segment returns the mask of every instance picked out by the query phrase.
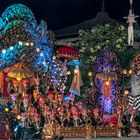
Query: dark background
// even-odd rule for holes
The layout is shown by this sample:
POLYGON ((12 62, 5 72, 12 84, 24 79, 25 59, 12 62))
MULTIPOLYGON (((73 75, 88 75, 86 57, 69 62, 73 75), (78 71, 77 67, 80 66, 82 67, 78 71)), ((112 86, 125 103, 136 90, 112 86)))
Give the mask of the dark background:
MULTIPOLYGON (((46 21, 49 29, 54 30, 61 29, 72 25, 77 24, 81 22, 95 17, 98 11, 100 11, 102 4, 102 0, 0 0, 0 15, 4 11, 6 7, 12 4, 19 3, 21 3, 25 5, 31 9, 35 16, 38 22, 39 23, 41 19, 47 20, 46 21)), ((111 18, 124 22, 126 22, 126 21, 123 17, 128 15, 128 11, 130 6, 129 4, 129 0, 105 0, 105 6, 106 10, 109 14, 111 18)), ((140 0, 133 0, 133 7, 135 14, 136 15, 140 15, 140 0)), ((140 17, 138 20, 140 21, 140 17)))

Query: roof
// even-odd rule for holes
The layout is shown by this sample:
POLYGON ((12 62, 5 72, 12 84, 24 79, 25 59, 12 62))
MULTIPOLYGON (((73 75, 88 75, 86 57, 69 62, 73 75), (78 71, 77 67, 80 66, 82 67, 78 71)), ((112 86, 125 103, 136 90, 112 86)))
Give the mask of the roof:
POLYGON ((90 29, 94 26, 98 24, 102 24, 113 23, 120 23, 122 22, 113 19, 109 17, 108 13, 103 9, 99 12, 98 12, 95 18, 88 20, 79 24, 74 25, 66 28, 55 31, 55 35, 57 39, 68 38, 73 36, 77 36, 79 32, 80 29, 85 29, 83 30, 90 29))

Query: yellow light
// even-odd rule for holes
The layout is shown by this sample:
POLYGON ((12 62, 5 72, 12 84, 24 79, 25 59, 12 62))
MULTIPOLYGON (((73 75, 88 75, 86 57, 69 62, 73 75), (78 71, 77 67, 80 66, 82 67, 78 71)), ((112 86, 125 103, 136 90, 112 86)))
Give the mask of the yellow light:
POLYGON ((130 70, 127 72, 131 75, 133 72, 134 71, 130 70))
POLYGON ((69 71, 67 71, 66 74, 69 75, 72 73, 69 71))
POLYGON ((30 45, 29 42, 26 42, 25 45, 28 46, 30 45))
POLYGON ((15 78, 19 81, 21 81, 23 79, 19 77, 15 78))
POLYGON ((106 81, 105 85, 107 86, 111 83, 109 81, 106 81))
POLYGON ((5 112, 8 112, 10 110, 7 108, 5 108, 5 112))
POLYGON ((36 48, 36 52, 40 52, 40 48, 36 48))
POLYGON ((123 72, 123 74, 127 74, 127 70, 124 69, 123 72))
POLYGON ((34 46, 34 43, 32 42, 29 44, 32 46, 34 46))
POLYGON ((128 95, 129 93, 128 89, 127 91, 126 89, 124 92, 125 95, 128 95))
POLYGON ((77 72, 78 74, 78 69, 77 68, 75 69, 74 70, 75 75, 77 72))
POLYGON ((92 72, 88 72, 88 76, 90 77, 94 74, 92 72))
POLYGON ((16 116, 17 120, 20 120, 22 118, 20 117, 22 116, 18 115, 16 116))

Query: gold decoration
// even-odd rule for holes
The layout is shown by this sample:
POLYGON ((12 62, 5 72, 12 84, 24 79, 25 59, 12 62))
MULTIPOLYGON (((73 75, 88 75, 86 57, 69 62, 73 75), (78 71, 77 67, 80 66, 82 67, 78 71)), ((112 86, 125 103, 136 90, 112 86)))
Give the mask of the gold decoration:
POLYGON ((96 76, 96 78, 103 80, 109 81, 113 80, 114 81, 118 80, 117 74, 113 72, 106 72, 104 73, 98 73, 96 76))
POLYGON ((24 68, 20 67, 18 68, 16 68, 8 73, 8 77, 14 78, 18 80, 20 80, 30 78, 32 77, 32 73, 28 70, 24 68))

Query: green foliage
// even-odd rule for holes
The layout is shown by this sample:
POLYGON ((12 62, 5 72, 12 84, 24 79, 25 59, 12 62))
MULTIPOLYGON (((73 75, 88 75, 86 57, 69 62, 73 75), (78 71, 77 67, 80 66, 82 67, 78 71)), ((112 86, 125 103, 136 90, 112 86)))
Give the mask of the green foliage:
POLYGON ((84 65, 84 66, 81 70, 82 77, 86 88, 91 86, 89 81, 90 81, 87 75, 88 71, 93 71, 92 68, 97 55, 101 52, 104 47, 104 46, 108 46, 110 50, 114 51, 118 57, 120 61, 122 68, 128 68, 130 63, 129 63, 132 58, 134 53, 133 49, 128 49, 127 40, 127 29, 124 25, 116 24, 107 24, 103 25, 98 25, 94 26, 91 30, 84 31, 86 30, 80 30, 79 33, 79 40, 76 45, 76 48, 79 49, 81 61, 84 65))

